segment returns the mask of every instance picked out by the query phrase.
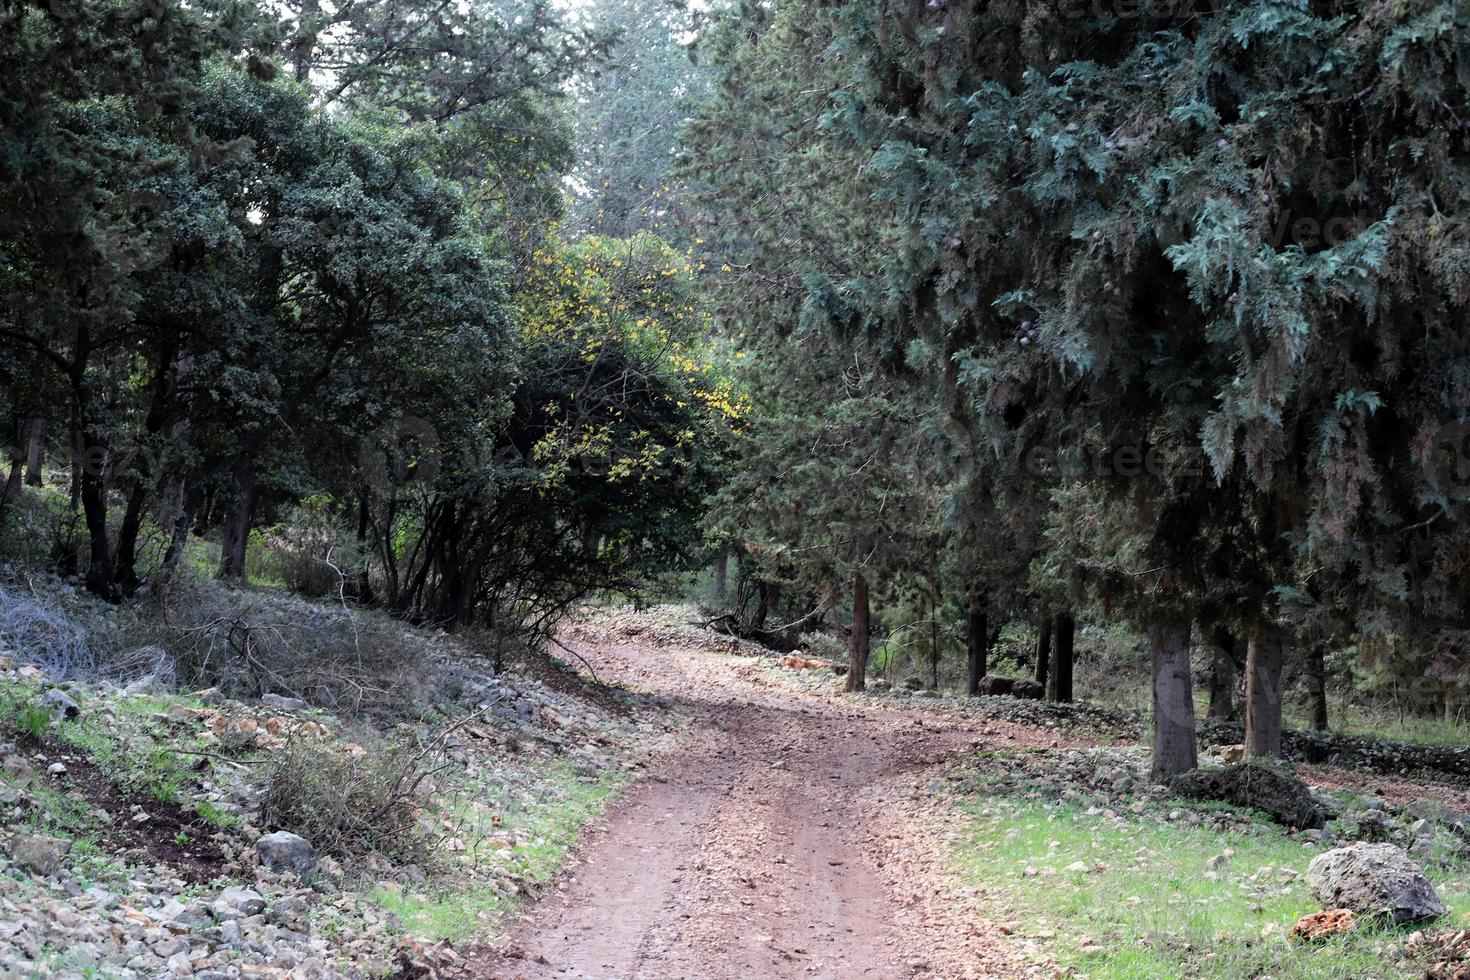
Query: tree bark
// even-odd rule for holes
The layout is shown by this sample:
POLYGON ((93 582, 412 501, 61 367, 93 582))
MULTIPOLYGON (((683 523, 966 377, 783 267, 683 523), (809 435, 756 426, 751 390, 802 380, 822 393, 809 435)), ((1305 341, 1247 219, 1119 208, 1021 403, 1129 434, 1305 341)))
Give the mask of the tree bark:
POLYGON ((133 484, 129 492, 126 510, 119 532, 116 553, 116 575, 119 586, 126 595, 132 593, 139 584, 136 568, 137 539, 141 531, 145 503, 165 463, 161 437, 168 425, 174 389, 174 365, 177 349, 173 342, 165 342, 159 350, 151 389, 149 408, 144 421, 144 451, 139 454, 134 467, 133 484))
POLYGON ((17 426, 19 439, 16 444, 8 450, 10 458, 8 476, 0 495, 0 507, 18 498, 21 494, 24 469, 24 445, 27 438, 28 423, 21 422, 17 426))
POLYGON ((1250 758, 1279 756, 1281 751, 1281 682, 1284 636, 1281 630, 1272 623, 1258 623, 1252 628, 1247 651, 1245 754, 1250 758))
POLYGON ((727 592, 727 584, 729 552, 727 547, 722 546, 717 554, 714 566, 713 597, 716 602, 723 602, 727 592))
POLYGON ((1051 635, 1052 623, 1050 618, 1044 617, 1038 623, 1037 628, 1038 636, 1035 669, 1035 680, 1045 689, 1048 682, 1051 653, 1051 635))
POLYGON ((1312 731, 1322 732, 1328 730, 1329 723, 1326 690, 1326 674, 1323 648, 1315 644, 1308 649, 1306 658, 1307 668, 1306 680, 1311 708, 1310 727, 1312 731))
POLYGON ((1211 632, 1210 701, 1207 715, 1211 720, 1234 721, 1237 716, 1234 694, 1238 681, 1235 649, 1236 639, 1228 629, 1217 627, 1211 632))
POLYGON ((147 485, 140 481, 130 492, 123 519, 119 529, 116 557, 115 561, 118 585, 124 594, 131 594, 139 584, 136 568, 136 556, 137 540, 141 531, 144 506, 147 495, 147 485))
POLYGON ((115 571, 107 528, 106 489, 107 447, 94 433, 86 420, 88 416, 85 410, 81 414, 83 425, 80 438, 81 447, 79 495, 89 539, 89 562, 86 579, 87 589, 105 598, 115 598, 115 571))
POLYGON ((1052 701, 1067 703, 1073 702, 1073 660, 1074 652, 1075 620, 1069 612, 1057 616, 1055 622, 1055 661, 1052 680, 1052 701))
POLYGON ((1153 750, 1152 779, 1161 781, 1198 767, 1192 683, 1190 668, 1190 630, 1188 624, 1156 623, 1149 626, 1148 634, 1151 656, 1153 719, 1153 750))
POLYGON ((931 689, 938 691, 940 685, 939 674, 940 650, 938 634, 937 591, 936 583, 931 580, 930 603, 930 649, 931 689))
POLYGON ((358 497, 358 520, 356 532, 357 552, 354 558, 357 563, 356 583, 355 584, 356 598, 365 603, 372 603, 374 599, 371 583, 369 566, 367 557, 372 547, 369 535, 371 520, 369 501, 365 493, 360 493, 358 497))
POLYGON ((71 466, 69 491, 70 509, 74 513, 81 508, 81 491, 84 449, 79 416, 74 413, 71 426, 70 439, 71 466))
POLYGON ((980 680, 987 675, 988 668, 988 619, 983 600, 974 600, 967 614, 967 645, 968 657, 967 694, 971 696, 979 695, 980 680))
POLYGON ((26 435, 26 461, 25 482, 27 486, 38 487, 42 485, 44 460, 46 419, 41 416, 31 417, 26 435))
POLYGON ((849 660, 845 686, 845 691, 860 691, 865 689, 865 677, 870 648, 870 616, 868 583, 862 572, 854 574, 853 589, 853 622, 849 645, 849 660))
POLYGON ((239 455, 231 465, 233 496, 223 524, 221 557, 218 576, 223 579, 245 580, 248 543, 254 509, 258 496, 257 476, 252 461, 247 457, 239 455))
POLYGON ((186 487, 181 494, 180 512, 175 519, 169 544, 162 561, 161 578, 162 587, 166 590, 174 579, 178 565, 187 549, 189 536, 192 530, 195 517, 203 502, 204 496, 202 492, 192 487, 186 487))

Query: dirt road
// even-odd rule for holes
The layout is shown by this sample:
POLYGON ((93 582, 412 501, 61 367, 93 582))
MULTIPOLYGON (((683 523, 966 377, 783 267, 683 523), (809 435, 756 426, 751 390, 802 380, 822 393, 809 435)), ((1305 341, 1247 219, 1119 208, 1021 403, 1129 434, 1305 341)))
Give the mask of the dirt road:
POLYGON ((867 706, 822 693, 809 695, 779 688, 746 662, 695 648, 583 633, 568 637, 606 680, 663 695, 690 719, 689 730, 646 780, 630 791, 585 842, 558 890, 531 908, 500 953, 485 951, 474 960, 475 976, 505 978, 844 978, 1017 976, 1024 972, 944 866, 943 829, 925 809, 922 787, 931 766, 988 738, 1035 737, 1029 729, 867 706))

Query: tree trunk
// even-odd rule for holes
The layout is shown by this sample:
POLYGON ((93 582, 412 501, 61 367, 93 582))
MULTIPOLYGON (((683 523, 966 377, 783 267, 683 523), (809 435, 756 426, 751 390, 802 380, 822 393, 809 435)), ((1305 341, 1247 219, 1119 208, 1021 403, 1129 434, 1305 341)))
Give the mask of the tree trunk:
POLYGON ((127 505, 118 538, 116 564, 116 575, 120 587, 125 594, 131 593, 138 585, 136 562, 137 539, 141 531, 144 506, 165 463, 161 437, 168 423, 173 392, 175 345, 169 341, 160 348, 151 388, 149 408, 144 421, 145 451, 137 458, 127 505))
POLYGON ((26 437, 26 460, 25 483, 29 486, 38 487, 42 485, 44 460, 46 419, 41 416, 31 417, 26 437))
POLYGON ((23 422, 17 426, 19 438, 16 444, 9 449, 10 462, 8 475, 3 491, 0 491, 0 507, 18 498, 21 494, 23 482, 25 454, 24 447, 27 436, 28 425, 23 422))
POLYGON ((355 584, 356 598, 365 603, 372 603, 374 599, 371 583, 368 559, 372 547, 369 535, 371 518, 368 499, 365 494, 359 494, 358 520, 356 532, 357 552, 355 559, 358 565, 355 584))
POLYGON ((1280 756, 1281 748, 1281 682, 1284 635, 1273 623, 1258 623, 1252 628, 1247 651, 1245 753, 1248 758, 1280 756))
POLYGON ((69 494, 71 511, 75 514, 81 507, 81 491, 84 451, 81 420, 79 411, 74 406, 70 434, 71 468, 69 494))
POLYGON ((172 583, 179 563, 187 549, 189 536, 192 530, 195 517, 204 499, 203 492, 191 487, 186 487, 181 494, 180 512, 175 519, 170 541, 162 561, 161 578, 162 586, 165 590, 172 583))
POLYGON ((1156 623, 1149 626, 1148 634, 1151 656, 1153 719, 1153 750, 1152 779, 1159 782, 1197 767, 1196 735, 1190 660, 1190 630, 1188 624, 1156 623))
POLYGON ((1073 702, 1073 663, 1075 628, 1075 620, 1068 612, 1055 617, 1055 662, 1052 681, 1052 701, 1067 703, 1073 702))
POLYGON ((80 484, 78 491, 89 538, 89 562, 86 579, 87 589, 105 598, 115 598, 115 571, 107 528, 106 489, 107 448, 87 424, 88 413, 84 410, 81 414, 83 424, 80 436, 80 484))
POLYGON ((21 446, 18 445, 11 449, 11 463, 9 473, 3 489, 0 493, 0 523, 3 523, 5 513, 11 503, 21 495, 22 489, 23 463, 23 452, 21 446))
POLYGON ((238 456, 231 467, 233 494, 223 525, 221 557, 218 576, 223 579, 245 580, 246 575, 246 558, 254 508, 258 498, 257 476, 252 462, 248 457, 238 456))
MULTIPOLYGON (((940 651, 938 633, 937 602, 936 590, 931 587, 930 598, 930 647, 931 689, 938 691, 940 682, 939 675, 940 651)), ((931 580, 931 586, 935 585, 931 580)))
POLYGON ((853 622, 849 646, 849 660, 845 686, 846 691, 860 691, 865 689, 865 678, 870 648, 870 616, 868 583, 862 572, 854 574, 853 589, 853 622))
POLYGON ((967 612, 967 641, 968 657, 967 694, 971 696, 978 695, 981 679, 986 676, 988 669, 988 619, 983 600, 975 600, 967 612))
POLYGON ((1038 633, 1035 672, 1035 679, 1045 691, 1048 682, 1051 653, 1051 633, 1052 623, 1050 618, 1043 617, 1038 623, 1037 628, 1038 633))
POLYGON ((141 531, 143 512, 147 494, 147 485, 140 480, 130 493, 122 522, 119 529, 116 559, 116 566, 118 585, 124 594, 130 594, 135 591, 139 583, 136 570, 136 544, 141 531))
MULTIPOLYGON (((1311 708, 1310 727, 1312 731, 1323 732, 1328 730, 1328 709, 1326 693, 1326 675, 1323 650, 1321 646, 1313 644, 1306 653, 1307 670, 1306 679, 1311 708)), ((1447 699, 1446 707, 1448 712, 1449 700, 1447 699)))
POLYGON ((716 602, 723 602, 726 596, 729 552, 727 547, 722 546, 719 550, 715 560, 713 578, 713 597, 716 602))
POLYGON ((1236 719, 1237 713, 1234 696, 1238 680, 1238 673, 1235 656, 1235 636, 1227 629, 1218 626, 1211 632, 1210 699, 1208 717, 1213 720, 1231 721, 1236 719))

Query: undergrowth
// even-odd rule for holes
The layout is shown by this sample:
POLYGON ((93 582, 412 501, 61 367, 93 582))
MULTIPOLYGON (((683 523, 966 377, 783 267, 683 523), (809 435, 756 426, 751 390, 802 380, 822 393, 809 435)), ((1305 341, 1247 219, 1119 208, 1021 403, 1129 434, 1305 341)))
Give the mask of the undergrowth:
POLYGON ((455 817, 464 832, 481 842, 466 851, 458 874, 452 868, 435 877, 439 887, 423 891, 404 891, 395 887, 379 887, 373 894, 380 905, 400 918, 406 934, 431 941, 484 933, 517 907, 526 891, 548 883, 564 863, 568 851, 584 827, 600 813, 625 780, 612 774, 593 781, 579 776, 559 760, 522 773, 531 792, 525 793, 489 788, 455 817))
MULTIPOLYGON (((1276 829, 1264 834, 1227 834, 1181 823, 1118 822, 1103 815, 1090 816, 1076 806, 1027 800, 990 798, 963 803, 966 825, 956 852, 957 869, 967 882, 995 893, 995 917, 1016 919, 1017 933, 1036 942, 1062 965, 1090 978, 1208 977, 1229 980, 1251 976, 1295 980, 1409 977, 1423 972, 1398 951, 1410 932, 1366 923, 1353 933, 1310 945, 1290 938, 1290 929, 1300 916, 1320 909, 1302 878, 1307 864, 1317 852, 1276 829), (1231 853, 1217 870, 1207 869, 1208 860, 1231 853)), ((1459 923, 1470 909, 1470 886, 1464 869, 1431 872, 1450 911, 1447 922, 1459 923)))

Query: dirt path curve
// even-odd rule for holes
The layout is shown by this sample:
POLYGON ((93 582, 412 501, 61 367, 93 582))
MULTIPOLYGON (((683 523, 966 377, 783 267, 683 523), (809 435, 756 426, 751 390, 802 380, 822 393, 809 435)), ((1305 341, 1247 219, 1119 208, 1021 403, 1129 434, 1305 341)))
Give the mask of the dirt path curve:
POLYGON ((505 953, 483 952, 471 960, 472 976, 528 980, 579 978, 859 978, 1023 976, 1024 972, 943 868, 942 828, 928 827, 915 787, 934 764, 999 734, 1015 745, 1019 726, 864 706, 829 696, 796 694, 771 684, 757 668, 715 653, 575 631, 568 638, 606 680, 663 695, 691 720, 677 750, 655 765, 652 775, 628 792, 584 843, 558 888, 512 927, 505 953))

